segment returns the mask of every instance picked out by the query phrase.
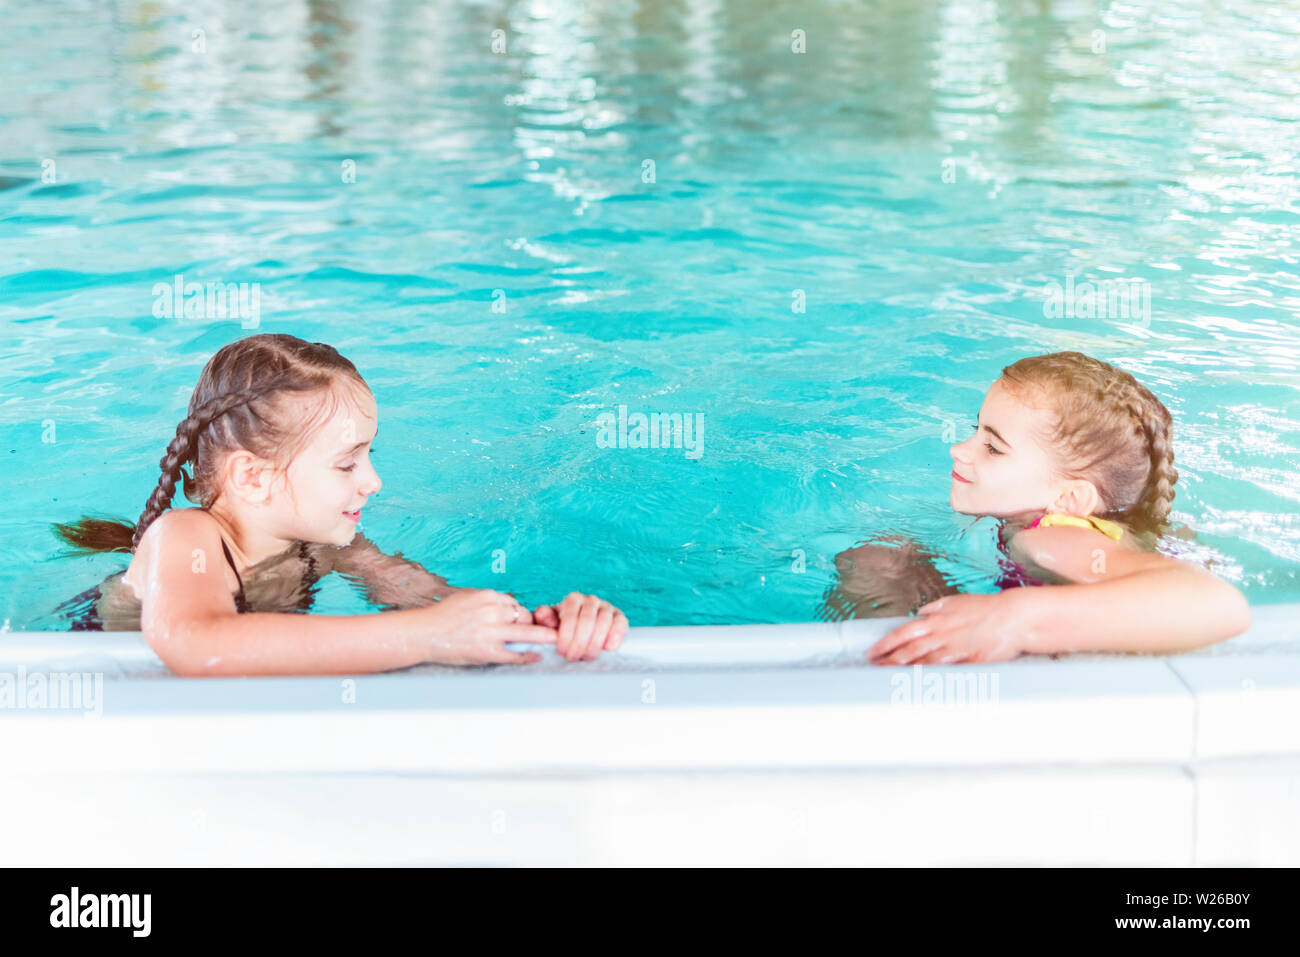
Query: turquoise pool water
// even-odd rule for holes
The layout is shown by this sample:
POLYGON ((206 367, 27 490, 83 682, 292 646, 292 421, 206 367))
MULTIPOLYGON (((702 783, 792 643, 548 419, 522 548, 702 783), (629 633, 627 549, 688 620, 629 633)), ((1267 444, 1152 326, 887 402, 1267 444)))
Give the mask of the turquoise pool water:
MULTIPOLYGON (((1176 419, 1177 521, 1195 533, 1169 547, 1210 562, 1258 603, 1300 599, 1300 269, 1297 264, 1300 33, 1295 10, 1264 3, 769 2, 539 3, 38 4, 9 9, 0 42, 0 397, 0 453, 8 457, 0 597, 8 628, 62 628, 53 606, 125 564, 121 555, 66 560, 47 525, 93 510, 138 516, 203 362, 224 343, 255 331, 282 331, 335 345, 361 368, 379 399, 382 434, 375 459, 386 486, 366 512, 365 533, 461 584, 511 589, 531 604, 585 589, 620 603, 636 625, 812 620, 840 550, 878 531, 902 531, 948 553, 947 571, 972 589, 992 587, 992 529, 948 510, 948 441, 970 421, 1000 367, 1025 354, 1076 348, 1129 368, 1167 402, 1176 419), (596 420, 626 409, 704 417, 700 451, 600 447, 596 420), (160 297, 179 274, 184 282, 257 284, 257 316, 167 315, 160 297), (1046 308, 1050 285, 1135 279, 1150 307, 1102 316, 1046 308)), ((316 608, 333 613, 367 608, 344 581, 325 581, 316 608)))

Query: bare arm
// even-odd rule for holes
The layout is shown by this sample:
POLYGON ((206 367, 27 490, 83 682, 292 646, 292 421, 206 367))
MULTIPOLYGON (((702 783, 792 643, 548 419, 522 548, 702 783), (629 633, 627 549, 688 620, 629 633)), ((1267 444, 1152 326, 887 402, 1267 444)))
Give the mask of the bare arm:
POLYGON ((532 617, 509 596, 487 590, 462 592, 432 607, 356 616, 328 616, 273 613, 237 613, 232 596, 235 577, 221 558, 221 543, 215 522, 195 508, 165 513, 144 534, 136 557, 143 569, 137 580, 143 582, 141 627, 147 641, 168 668, 178 675, 261 675, 352 674, 397 669, 425 662, 456 664, 531 662, 538 657, 507 651, 504 642, 555 643, 555 629, 532 624, 532 617))
POLYGON ((363 587, 371 603, 387 608, 404 609, 428 606, 455 593, 470 590, 451 586, 446 579, 429 571, 417 562, 406 559, 400 553, 386 554, 359 532, 352 542, 346 546, 312 545, 311 551, 321 574, 335 571, 363 587))
MULTIPOLYGON (((315 546, 319 572, 337 571, 364 587, 372 603, 396 609, 412 609, 432 605, 450 596, 474 590, 451 586, 445 578, 430 572, 418 563, 403 558, 399 553, 388 555, 359 533, 348 546, 315 546)), ((628 631, 627 617, 620 610, 595 596, 573 592, 558 605, 537 607, 532 619, 536 624, 555 629, 556 652, 570 660, 594 660, 603 651, 616 651, 628 631)))
POLYGON ((1012 552, 1067 580, 1072 584, 1011 591, 1024 633, 1024 650, 1029 652, 1100 651, 1175 652, 1196 649, 1241 633, 1250 626, 1250 605, 1234 586, 1191 564, 1162 555, 1129 549, 1094 531, 1064 526, 1021 531, 1012 541, 1012 552))
POLYGON ((1012 541, 1013 557, 1041 568, 1070 584, 1011 589, 997 594, 962 594, 946 597, 920 608, 918 615, 881 638, 868 652, 869 661, 883 665, 932 664, 1009 661, 1022 653, 1053 653, 1079 651, 1168 653, 1191 650, 1236 635, 1250 626, 1250 608, 1238 589, 1195 566, 1156 554, 1133 551, 1092 530, 1064 526, 1021 531, 1012 541))

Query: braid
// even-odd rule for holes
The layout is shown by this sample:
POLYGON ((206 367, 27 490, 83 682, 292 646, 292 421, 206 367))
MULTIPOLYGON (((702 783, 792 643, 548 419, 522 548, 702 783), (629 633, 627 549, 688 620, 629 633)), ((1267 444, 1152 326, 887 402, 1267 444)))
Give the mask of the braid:
POLYGON ((280 333, 260 333, 226 344, 206 363, 191 396, 187 417, 181 422, 159 465, 161 475, 135 525, 122 518, 85 516, 73 522, 52 525, 53 532, 80 553, 135 551, 149 526, 170 507, 179 479, 186 498, 207 508, 221 495, 221 455, 227 450, 244 449, 283 465, 312 437, 315 421, 326 418, 338 397, 334 387, 348 384, 369 391, 356 367, 331 346, 280 333), (276 402, 271 408, 257 409, 252 403, 282 391, 308 395, 320 392, 323 401, 285 413, 276 402))
POLYGON ((1122 412, 1131 424, 1134 436, 1141 439, 1145 477, 1131 505, 1109 509, 1109 513, 1130 525, 1136 533, 1158 537, 1166 531, 1178 474, 1173 465, 1171 430, 1172 421, 1167 409, 1131 375, 1120 372, 1121 379, 1111 381, 1101 391, 1101 403, 1122 412))
POLYGON ((182 477, 185 496, 189 499, 196 491, 193 481, 182 467, 194 458, 199 437, 209 424, 236 407, 246 404, 278 387, 278 381, 267 386, 219 395, 202 404, 178 425, 176 434, 160 462, 161 476, 136 524, 132 540, 132 551, 136 548, 149 525, 171 506, 178 477, 182 477))
POLYGON ((1024 358, 1003 370, 1003 375, 1013 386, 1033 386, 1048 397, 1057 417, 1054 439, 1071 465, 1070 472, 1093 481, 1101 496, 1105 514, 1129 526, 1136 534, 1157 537, 1166 531, 1178 473, 1173 465, 1172 418, 1164 404, 1132 375, 1109 364, 1077 352, 1063 352, 1024 358))
POLYGON ((1173 464, 1174 459, 1167 411, 1161 422, 1149 420, 1148 441, 1150 452, 1150 471, 1135 510, 1145 518, 1149 530, 1157 534, 1162 533, 1167 525, 1174 496, 1173 486, 1177 482, 1179 475, 1173 464))

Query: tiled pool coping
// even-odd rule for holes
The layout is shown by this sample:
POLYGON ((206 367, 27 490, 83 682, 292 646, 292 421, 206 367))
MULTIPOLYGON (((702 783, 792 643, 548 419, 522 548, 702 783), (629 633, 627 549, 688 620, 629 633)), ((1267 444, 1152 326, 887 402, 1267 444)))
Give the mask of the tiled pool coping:
POLYGON ((421 669, 354 677, 176 679, 167 674, 139 633, 6 633, 0 637, 0 671, 104 672, 103 717, 87 721, 78 713, 0 709, 0 740, 9 768, 55 770, 74 752, 81 768, 152 770, 393 770, 468 773, 707 768, 941 766, 1054 762, 1168 762, 1300 752, 1300 607, 1276 605, 1256 608, 1251 631, 1227 644, 1182 656, 1071 656, 953 667, 891 668, 858 665, 867 647, 895 623, 889 620, 783 625, 633 629, 619 654, 576 666, 554 659, 523 669, 421 669), (133 738, 153 743, 126 756, 94 745, 129 729, 133 738))
POLYGON ((35 828, 10 849, 15 861, 87 863, 525 863, 1300 863, 1300 605, 1257 606, 1251 631, 1220 646, 1180 656, 1068 656, 949 668, 886 668, 859 665, 866 648, 895 622, 633 629, 620 653, 581 666, 551 660, 523 669, 419 669, 359 677, 176 679, 168 675, 138 634, 0 634, 0 672, 103 672, 102 716, 34 709, 0 710, 0 756, 11 782, 0 811, 35 828), (111 815, 117 830, 50 837, 68 815, 111 815), (1000 837, 939 823, 946 813, 982 822, 1000 837), (269 843, 262 817, 273 804, 283 836, 269 843), (856 808, 896 822, 884 834, 877 821, 851 818, 856 808), (381 806, 392 820, 357 821, 381 806), (512 821, 507 841, 498 832, 498 813, 512 821))

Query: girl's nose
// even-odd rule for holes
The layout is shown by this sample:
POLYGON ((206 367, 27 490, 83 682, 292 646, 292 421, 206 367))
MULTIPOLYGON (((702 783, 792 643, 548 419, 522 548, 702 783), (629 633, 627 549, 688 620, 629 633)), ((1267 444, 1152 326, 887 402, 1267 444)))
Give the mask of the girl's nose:
POLYGON ((969 464, 970 459, 967 455, 967 447, 971 439, 968 439, 950 446, 950 454, 954 461, 963 464, 969 464))

